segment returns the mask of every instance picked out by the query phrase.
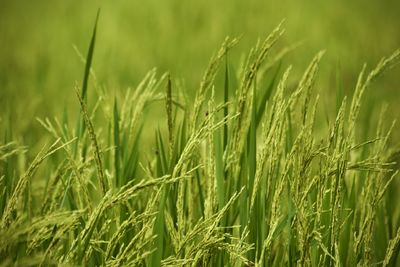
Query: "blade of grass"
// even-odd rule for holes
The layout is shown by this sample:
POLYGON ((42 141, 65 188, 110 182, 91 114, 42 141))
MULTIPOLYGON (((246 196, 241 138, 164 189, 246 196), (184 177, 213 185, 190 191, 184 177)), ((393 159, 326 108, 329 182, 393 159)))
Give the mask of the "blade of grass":
MULTIPOLYGON (((91 39, 86 59, 82 85, 81 92, 81 97, 83 102, 86 103, 87 101, 87 91, 90 72, 90 71, 92 64, 93 57, 95 45, 97 30, 98 21, 100 13, 100 9, 98 9, 91 39)), ((85 126, 82 119, 80 119, 79 118, 76 133, 77 138, 81 138, 85 130, 85 126)), ((76 155, 78 148, 78 143, 80 142, 77 142, 75 148, 75 152, 74 154, 76 155)))
POLYGON ((259 101, 257 110, 256 115, 256 127, 257 129, 261 121, 266 108, 266 104, 269 100, 272 94, 274 86, 275 86, 281 67, 281 61, 272 77, 270 82, 266 88, 264 92, 264 95, 263 93, 260 101, 259 101))
POLYGON ((120 179, 120 137, 119 122, 118 107, 116 97, 114 100, 114 110, 113 108, 114 114, 113 112, 114 118, 113 117, 114 123, 114 147, 115 145, 114 152, 114 160, 115 180, 115 184, 118 189, 122 185, 120 179))

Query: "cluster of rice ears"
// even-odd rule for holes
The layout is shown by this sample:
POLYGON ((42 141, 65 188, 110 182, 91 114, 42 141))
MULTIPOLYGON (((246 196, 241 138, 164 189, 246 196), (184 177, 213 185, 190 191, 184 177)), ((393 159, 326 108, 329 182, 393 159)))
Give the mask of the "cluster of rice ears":
POLYGON ((395 205, 399 152, 390 148, 389 136, 395 124, 386 125, 384 111, 375 125, 374 139, 360 140, 358 132, 364 130, 358 118, 364 92, 376 78, 399 62, 400 50, 383 59, 368 73, 365 65, 360 74, 352 99, 340 96, 343 89, 338 86, 336 118, 329 118, 327 130, 316 132, 316 122, 319 117, 318 94, 313 87, 323 52, 317 53, 298 82, 288 85, 292 67, 282 68, 280 62, 290 48, 271 56, 271 50, 284 32, 280 24, 267 38, 257 44, 237 71, 230 67, 228 53, 237 43, 236 39, 227 39, 212 59, 204 75, 194 101, 187 101, 183 91, 167 74, 159 77, 153 69, 134 90, 128 90, 120 103, 96 85, 99 96, 97 102, 89 106, 87 94, 96 34, 95 26, 86 61, 83 86, 76 89, 81 117, 72 128, 67 111, 61 120, 39 120, 55 141, 42 149, 26 168, 27 149, 14 141, 10 130, 6 130, 0 149, 0 266, 303 266, 394 266, 399 263, 400 227, 399 207, 395 205), (142 126, 147 119, 144 112, 147 106, 156 101, 166 104, 162 116, 167 130, 158 129, 154 134, 154 150, 144 151, 142 126), (225 77, 221 88, 215 87, 218 72, 225 77))

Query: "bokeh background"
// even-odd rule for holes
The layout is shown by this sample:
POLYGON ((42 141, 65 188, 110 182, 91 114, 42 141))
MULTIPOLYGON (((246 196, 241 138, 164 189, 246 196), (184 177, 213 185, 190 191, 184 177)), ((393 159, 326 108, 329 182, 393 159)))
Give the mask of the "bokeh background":
MULTIPOLYGON (((357 76, 364 62, 373 67, 382 56, 389 55, 400 46, 400 1, 392 0, 306 0, 298 1, 222 0, 206 1, 196 0, 97 1, 91 0, 80 1, 50 0, 25 1, 21 0, 6 1, 2 0, 0 6, 0 128, 11 128, 27 144, 34 144, 44 131, 35 119, 60 115, 63 109, 79 109, 73 88, 76 82, 81 83, 84 65, 75 48, 85 56, 87 51, 97 10, 101 8, 93 67, 100 85, 110 91, 122 91, 129 87, 135 87, 147 72, 156 66, 160 73, 169 71, 175 79, 182 79, 189 94, 196 89, 211 56, 227 36, 241 36, 241 41, 232 53, 232 62, 238 61, 259 38, 263 38, 281 21, 285 19, 286 34, 278 46, 283 47, 301 41, 302 45, 285 58, 299 73, 304 70, 313 55, 322 49, 326 50, 319 76, 318 85, 324 104, 334 103, 335 79, 338 70, 346 93, 350 95, 355 85, 357 76)), ((376 82, 367 95, 367 107, 389 103, 389 112, 393 118, 399 117, 400 67, 376 82)))

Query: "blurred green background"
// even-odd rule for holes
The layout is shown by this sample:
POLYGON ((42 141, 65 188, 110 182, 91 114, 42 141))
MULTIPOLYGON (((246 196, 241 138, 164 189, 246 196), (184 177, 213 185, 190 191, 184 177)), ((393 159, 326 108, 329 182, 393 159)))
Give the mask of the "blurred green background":
MULTIPOLYGON (((77 81, 81 84, 84 66, 74 47, 86 56, 97 9, 101 8, 97 40, 93 65, 99 84, 111 92, 125 90, 129 86, 134 87, 152 67, 158 67, 160 74, 169 70, 174 78, 184 80, 185 88, 190 92, 196 89, 211 56, 227 36, 241 36, 240 44, 235 48, 232 57, 236 61, 252 47, 259 38, 263 38, 284 18, 287 31, 279 46, 284 47, 299 41, 304 43, 287 57, 287 62, 294 65, 295 71, 302 72, 315 53, 322 49, 327 49, 320 72, 318 86, 323 97, 322 103, 334 102, 336 70, 340 68, 340 76, 346 93, 350 95, 364 61, 372 68, 382 56, 389 55, 400 46, 400 0, 356 0, 352 1, 338 0, 323 1, 311 0, 296 1, 224 0, 207 1, 171 0, 119 1, 80 1, 46 0, 30 1, 0 1, 0 127, 8 127, 10 117, 13 130, 28 144, 38 141, 35 133, 44 131, 34 118, 59 116, 64 108, 76 110, 78 106, 73 88, 77 81)), ((368 104, 373 105, 388 101, 393 118, 399 117, 398 102, 400 98, 399 90, 400 72, 398 67, 375 84, 368 94, 368 104)))

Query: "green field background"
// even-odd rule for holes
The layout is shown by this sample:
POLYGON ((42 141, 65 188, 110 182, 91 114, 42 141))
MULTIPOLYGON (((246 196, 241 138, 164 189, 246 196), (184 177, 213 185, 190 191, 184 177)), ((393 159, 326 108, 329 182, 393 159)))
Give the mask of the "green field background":
MULTIPOLYGON (((189 93, 196 90, 209 60, 226 36, 242 37, 240 43, 230 54, 235 66, 259 38, 263 38, 281 21, 285 19, 286 34, 277 47, 287 46, 301 42, 300 46, 286 58, 294 67, 294 73, 300 74, 315 53, 322 49, 326 50, 318 81, 322 101, 327 107, 334 98, 336 75, 338 70, 345 93, 350 95, 355 85, 357 76, 364 62, 373 67, 381 57, 389 54, 400 46, 400 2, 392 0, 350 1, 339 0, 333 1, 262 1, 256 0, 240 1, 236 0, 198 1, 170 0, 122 1, 28 1, 17 0, 0 2, 0 118, 3 128, 8 127, 11 119, 15 133, 28 144, 35 144, 43 132, 35 118, 59 116, 64 108, 73 113, 77 110, 78 105, 73 88, 76 82, 81 83, 84 65, 76 50, 86 56, 88 45, 97 9, 101 7, 101 13, 93 65, 98 84, 110 92, 121 92, 130 87, 135 87, 147 72, 155 66, 161 73, 169 71, 174 79, 180 80, 189 93)), ((394 119, 399 116, 399 72, 397 68, 375 84, 367 95, 368 105, 379 105, 387 101, 394 119)))

